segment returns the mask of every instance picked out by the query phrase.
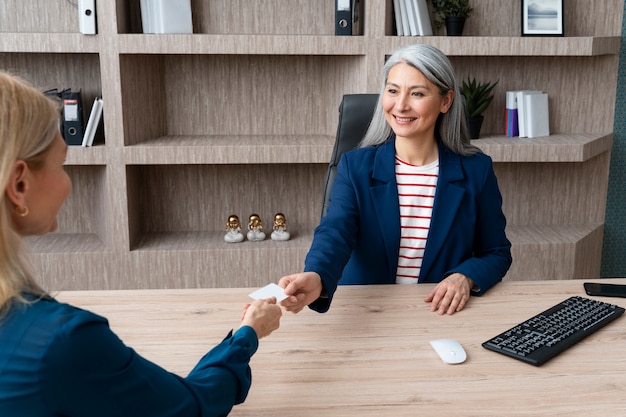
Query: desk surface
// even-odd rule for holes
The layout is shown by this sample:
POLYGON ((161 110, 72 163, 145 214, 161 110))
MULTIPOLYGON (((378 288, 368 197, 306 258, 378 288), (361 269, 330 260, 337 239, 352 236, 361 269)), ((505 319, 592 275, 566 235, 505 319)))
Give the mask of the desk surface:
MULTIPOLYGON (((573 295, 585 295, 581 281, 502 282, 482 297, 474 297, 464 311, 451 316, 440 316, 429 311, 429 304, 422 302, 432 285, 351 286, 339 288, 330 311, 324 315, 307 310, 296 315, 284 313, 279 330, 261 341, 259 350, 252 360, 253 384, 246 402, 233 408, 232 416, 422 416, 431 415, 475 417, 498 416, 609 416, 626 415, 626 315, 620 318, 540 367, 535 367, 482 348, 481 342, 573 295), (455 338, 461 342, 468 354, 467 362, 459 365, 445 365, 429 345, 429 341, 438 338, 455 338)), ((242 305, 247 302, 250 289, 192 289, 176 290, 78 291, 57 293, 58 299, 106 316, 112 328, 124 341, 150 360, 175 373, 186 375, 204 353, 220 341, 231 328, 237 327, 242 305)), ((597 298, 626 307, 626 298, 597 298)), ((626 283, 626 279, 613 279, 611 283, 626 283)))

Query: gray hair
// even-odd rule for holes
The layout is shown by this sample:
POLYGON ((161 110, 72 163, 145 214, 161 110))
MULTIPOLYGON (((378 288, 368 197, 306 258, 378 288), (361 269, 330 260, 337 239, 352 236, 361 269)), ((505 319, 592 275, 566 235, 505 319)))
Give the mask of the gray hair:
POLYGON ((464 101, 461 95, 460 90, 452 64, 444 53, 432 45, 424 44, 412 44, 395 51, 386 62, 383 68, 383 80, 377 104, 369 127, 359 146, 364 147, 378 145, 385 142, 392 136, 393 132, 386 120, 382 106, 382 96, 386 88, 389 73, 392 67, 400 63, 406 63, 419 71, 431 82, 439 88, 441 96, 445 96, 450 90, 454 91, 454 99, 448 112, 439 115, 435 131, 436 138, 442 142, 444 146, 456 153, 463 155, 472 155, 480 150, 471 144, 468 132, 464 101))

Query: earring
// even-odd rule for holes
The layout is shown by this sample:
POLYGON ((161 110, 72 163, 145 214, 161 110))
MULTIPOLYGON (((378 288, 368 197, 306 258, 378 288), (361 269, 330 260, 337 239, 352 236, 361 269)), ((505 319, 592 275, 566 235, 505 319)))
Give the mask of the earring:
POLYGON ((16 206, 15 210, 17 214, 21 217, 24 217, 28 215, 29 214, 29 210, 27 206, 23 206, 23 207, 16 206))

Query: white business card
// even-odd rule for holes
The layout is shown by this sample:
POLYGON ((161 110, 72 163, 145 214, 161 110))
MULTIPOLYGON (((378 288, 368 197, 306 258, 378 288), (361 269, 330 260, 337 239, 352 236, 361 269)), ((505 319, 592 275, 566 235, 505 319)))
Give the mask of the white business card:
POLYGON ((278 303, 280 302, 288 297, 284 292, 283 288, 274 283, 271 283, 249 294, 250 297, 254 299, 268 299, 266 298, 276 297, 278 303))

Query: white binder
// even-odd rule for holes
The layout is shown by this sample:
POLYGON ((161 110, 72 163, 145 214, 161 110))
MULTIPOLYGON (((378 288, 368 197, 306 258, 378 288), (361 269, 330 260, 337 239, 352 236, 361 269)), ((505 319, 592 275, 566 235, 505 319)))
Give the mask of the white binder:
POLYGON ((143 29, 143 33, 157 33, 161 34, 168 33, 193 33, 191 6, 191 0, 141 0, 140 4, 143 29))

